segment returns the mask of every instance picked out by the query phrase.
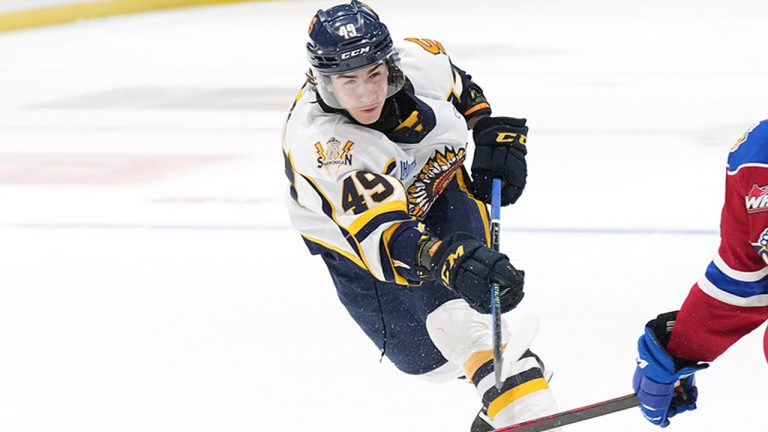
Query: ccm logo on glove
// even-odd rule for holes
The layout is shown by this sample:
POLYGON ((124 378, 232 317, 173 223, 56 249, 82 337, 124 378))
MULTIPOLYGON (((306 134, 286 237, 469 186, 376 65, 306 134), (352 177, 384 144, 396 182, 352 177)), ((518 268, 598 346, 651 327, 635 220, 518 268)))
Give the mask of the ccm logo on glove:
POLYGON ((441 272, 441 277, 443 281, 446 285, 450 285, 450 273, 455 264, 456 260, 460 257, 464 255, 464 246, 460 245, 454 253, 449 254, 442 267, 441 272))
MULTIPOLYGON (((517 133, 503 132, 499 132, 496 141, 498 143, 503 143, 514 142, 518 135, 517 133)), ((520 144, 525 145, 527 137, 525 135, 521 135, 519 140, 520 144)))

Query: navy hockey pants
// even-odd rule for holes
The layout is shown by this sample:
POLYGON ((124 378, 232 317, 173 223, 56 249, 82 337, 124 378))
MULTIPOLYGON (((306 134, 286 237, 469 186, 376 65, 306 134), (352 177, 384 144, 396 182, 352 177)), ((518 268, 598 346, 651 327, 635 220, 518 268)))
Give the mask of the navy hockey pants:
MULTIPOLYGON (((328 250, 321 254, 329 270, 341 301, 355 321, 382 352, 402 371, 409 374, 424 374, 444 365, 447 361, 430 339, 425 325, 428 314, 444 303, 459 297, 438 282, 428 281, 419 286, 411 287, 379 281, 366 271, 336 252, 328 250)), ((462 231, 473 235, 479 239, 487 241, 487 210, 484 204, 476 200, 467 192, 463 182, 463 173, 459 173, 433 204, 424 222, 430 231, 439 238, 443 238, 455 232, 462 231)))

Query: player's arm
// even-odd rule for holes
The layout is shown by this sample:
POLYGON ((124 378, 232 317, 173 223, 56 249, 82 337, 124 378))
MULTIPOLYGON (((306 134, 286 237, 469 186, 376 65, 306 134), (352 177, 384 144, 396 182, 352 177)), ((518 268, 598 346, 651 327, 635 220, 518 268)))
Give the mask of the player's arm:
MULTIPOLYGON (((691 289, 680 311, 660 315, 646 325, 645 332, 638 342, 638 363, 633 382, 643 413, 650 422, 663 426, 668 425, 670 417, 682 412, 695 409, 698 390, 695 384, 694 372, 707 366, 705 361, 712 361, 739 339, 753 330, 768 318, 768 249, 768 212, 755 207, 755 202, 749 203, 753 186, 768 185, 768 157, 763 156, 765 141, 760 137, 768 134, 757 133, 740 151, 735 145, 729 158, 729 170, 726 177, 726 195, 721 218, 721 242, 718 252, 701 279, 691 289)), ((758 202, 768 210, 768 197, 758 202)))
POLYGON ((721 217, 721 242, 717 254, 707 268, 704 276, 691 289, 681 309, 670 339, 669 352, 680 358, 713 361, 737 341, 768 319, 768 248, 768 212, 759 208, 761 197, 750 198, 753 186, 768 186, 768 167, 747 167, 734 173, 728 173, 726 181, 726 200, 721 217), (751 208, 756 200, 758 208, 751 208))
POLYGON ((487 247, 485 243, 465 233, 460 232, 441 239, 419 226, 398 230, 391 247, 393 257, 396 261, 409 264, 402 267, 403 274, 418 281, 435 280, 449 288, 463 298, 473 309, 486 314, 490 313, 491 300, 489 287, 492 282, 497 282, 500 286, 501 311, 505 312, 514 308, 523 298, 524 273, 513 267, 507 256, 487 247))
MULTIPOLYGON (((755 294, 764 291, 765 264, 748 242, 745 228, 749 226, 742 193, 736 177, 729 175, 726 182, 726 200, 721 217, 721 243, 718 253, 708 267, 704 276, 693 286, 679 311, 662 314, 647 323, 644 333, 638 341, 638 365, 632 382, 641 404, 641 409, 646 418, 654 424, 665 426, 669 424, 669 418, 681 412, 695 409, 698 392, 694 377, 696 371, 707 366, 706 362, 714 360, 736 341, 766 320, 768 308, 757 306, 755 294)), ((760 223, 768 223, 768 218, 759 217, 760 223)))
POLYGON ((334 228, 323 230, 321 242, 334 246, 337 251, 345 251, 348 258, 366 270, 378 280, 406 285, 411 284, 401 267, 408 265, 392 257, 392 250, 398 242, 408 238, 407 234, 417 226, 417 222, 408 212, 406 191, 400 181, 391 176, 371 171, 359 170, 351 170, 338 176, 321 173, 300 173, 301 180, 311 186, 306 189, 312 196, 303 200, 304 205, 316 214, 322 214, 334 228))
POLYGON ((494 280, 501 285, 501 311, 508 311, 515 307, 523 297, 523 273, 512 266, 506 256, 490 249, 482 242, 462 233, 438 240, 408 213, 405 187, 394 177, 370 171, 354 170, 339 176, 313 176, 295 172, 293 178, 298 187, 297 195, 302 206, 333 221, 337 229, 323 230, 323 239, 314 239, 342 254, 368 271, 377 279, 404 285, 416 285, 425 280, 436 280, 455 292, 478 311, 488 313, 491 302, 489 285, 494 280))
POLYGON ((474 82, 469 74, 460 68, 451 63, 451 67, 455 76, 455 81, 460 82, 460 86, 456 85, 453 87, 460 87, 461 91, 458 97, 454 97, 452 101, 457 110, 465 117, 469 129, 472 129, 479 119, 492 115, 492 108, 485 95, 483 90, 478 84, 474 82))
POLYGON ((462 69, 454 65, 448 52, 441 42, 433 39, 408 37, 398 49, 404 62, 408 64, 410 72, 409 78, 419 90, 436 98, 445 98, 452 103, 459 113, 464 116, 471 130, 479 119, 491 115, 492 109, 481 87, 473 81, 471 76, 462 69))
POLYGON ((705 274, 691 290, 682 307, 670 340, 669 351, 679 358, 710 361, 714 360, 739 339, 753 330, 768 318, 768 230, 768 153, 765 149, 768 144, 768 122, 763 121, 745 133, 733 147, 729 156, 726 180, 726 193, 721 220, 721 241, 717 254, 707 268, 705 274))
POLYGON ((525 119, 506 117, 491 117, 492 109, 481 87, 473 81, 471 76, 463 70, 451 63, 456 79, 460 84, 453 87, 462 89, 459 96, 452 99, 454 106, 465 117, 468 127, 473 130, 475 152, 471 169, 473 181, 473 195, 486 203, 491 202, 491 186, 493 178, 502 179, 502 198, 501 203, 504 207, 517 201, 525 188, 527 175, 527 165, 526 161, 527 149, 526 144, 528 129, 525 119))

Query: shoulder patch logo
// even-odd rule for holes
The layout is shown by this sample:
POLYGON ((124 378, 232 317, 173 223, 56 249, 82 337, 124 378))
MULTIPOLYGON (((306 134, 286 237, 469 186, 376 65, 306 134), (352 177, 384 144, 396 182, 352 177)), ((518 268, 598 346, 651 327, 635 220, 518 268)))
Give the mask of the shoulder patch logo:
POLYGON ((754 184, 745 198, 746 209, 749 214, 768 211, 768 185, 763 186, 759 186, 754 184))
POLYGON ((765 229, 761 234, 757 242, 750 243, 754 248, 759 256, 768 264, 768 229, 765 229))
POLYGON ((354 141, 348 140, 342 148, 341 142, 332 136, 323 147, 319 141, 315 145, 317 156, 317 168, 325 168, 334 172, 338 171, 340 166, 350 166, 352 163, 354 147, 354 141))

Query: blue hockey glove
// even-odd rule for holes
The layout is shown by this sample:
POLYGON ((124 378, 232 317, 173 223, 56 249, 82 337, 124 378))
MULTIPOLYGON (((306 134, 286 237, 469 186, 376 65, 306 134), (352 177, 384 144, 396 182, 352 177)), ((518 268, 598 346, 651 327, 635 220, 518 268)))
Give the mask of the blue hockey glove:
POLYGON ((666 347, 676 319, 677 311, 660 315, 646 325, 644 334, 638 339, 638 351, 637 366, 633 379, 633 386, 641 405, 641 410, 645 418, 652 423, 664 427, 670 425, 669 418, 679 413, 696 409, 696 402, 698 393, 695 381, 694 373, 709 366, 708 364, 676 358, 666 351, 666 347))

